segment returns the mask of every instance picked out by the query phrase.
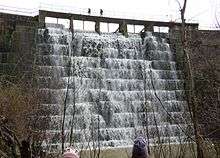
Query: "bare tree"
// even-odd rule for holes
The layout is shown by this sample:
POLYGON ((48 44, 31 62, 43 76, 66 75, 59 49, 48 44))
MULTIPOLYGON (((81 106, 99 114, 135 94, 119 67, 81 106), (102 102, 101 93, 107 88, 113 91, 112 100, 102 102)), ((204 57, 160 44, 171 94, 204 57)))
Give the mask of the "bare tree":
POLYGON ((183 6, 181 8, 180 2, 177 0, 180 10, 182 24, 181 22, 181 37, 182 49, 185 57, 186 63, 185 61, 186 65, 185 64, 188 73, 187 75, 189 82, 189 91, 188 97, 189 103, 189 107, 191 115, 194 128, 195 140, 197 147, 197 157, 199 158, 203 158, 202 141, 201 143, 200 135, 198 127, 199 123, 198 122, 198 104, 195 92, 195 88, 194 75, 193 69, 191 65, 191 61, 189 53, 189 44, 186 37, 186 29, 185 14, 187 2, 187 0, 184 0, 183 6))
POLYGON ((64 152, 65 136, 65 126, 66 112, 68 100, 69 98, 68 99, 69 93, 70 82, 72 63, 71 58, 69 58, 68 67, 68 75, 67 73, 68 77, 67 84, 67 89, 65 95, 64 102, 63 111, 63 115, 61 127, 61 131, 62 147, 62 153, 64 152))
MULTIPOLYGON (((49 121, 49 119, 46 114, 48 109, 39 104, 38 99, 39 97, 34 88, 28 90, 25 88, 26 84, 20 84, 22 83, 17 84, 9 83, 9 81, 7 85, 0 80, 1 89, 0 90, 0 117, 3 119, 0 119, 1 123, 0 124, 0 131, 3 135, 0 136, 0 143, 9 141, 9 142, 13 147, 17 146, 16 153, 12 149, 12 153, 16 154, 20 153, 22 157, 25 153, 25 155, 29 155, 28 157, 32 156, 37 156, 36 154, 39 154, 40 149, 35 153, 35 148, 38 148, 41 144, 43 139, 43 135, 45 134, 49 121), (44 116, 44 119, 43 119, 38 116, 44 116), (31 148, 32 145, 34 148, 31 148)), ((0 149, 1 150, 2 145, 0 149)))

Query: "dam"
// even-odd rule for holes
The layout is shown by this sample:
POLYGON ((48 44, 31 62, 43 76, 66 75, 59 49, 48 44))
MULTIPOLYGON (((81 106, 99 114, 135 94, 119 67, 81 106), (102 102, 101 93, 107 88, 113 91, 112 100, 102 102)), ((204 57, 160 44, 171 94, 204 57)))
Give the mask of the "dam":
POLYGON ((61 25, 54 25, 46 24, 44 29, 38 29, 37 39, 37 60, 40 90, 44 99, 42 104, 46 106, 53 107, 58 111, 52 117, 49 129, 50 136, 48 142, 52 148, 56 149, 61 147, 61 138, 65 136, 65 142, 82 149, 94 148, 125 147, 130 147, 135 137, 140 136, 147 138, 150 145, 154 145, 160 143, 184 143, 193 132, 190 126, 190 119, 184 87, 184 75, 182 70, 177 67, 175 52, 171 50, 168 34, 162 33, 156 33, 148 31, 143 32, 141 37, 139 34, 122 34, 126 32, 106 33, 71 30, 66 29, 61 25), (60 136, 62 123, 64 136, 60 136))
MULTIPOLYGON (((43 144, 48 150, 53 151, 60 149, 63 143, 67 146, 72 145, 80 149, 113 148, 120 148, 132 146, 134 138, 141 136, 145 137, 150 145, 183 143, 189 141, 193 131, 188 110, 185 88, 185 79, 183 69, 178 65, 179 53, 173 46, 171 33, 160 33, 152 31, 154 26, 160 26, 169 27, 171 31, 180 30, 181 24, 172 22, 145 21, 141 20, 123 19, 103 17, 94 17, 87 15, 80 15, 65 13, 60 13, 41 10, 38 16, 33 19, 37 21, 37 27, 34 25, 34 36, 29 38, 34 38, 34 44, 30 47, 34 47, 34 64, 40 103, 44 107, 50 110, 50 121, 46 131, 46 136, 43 144), (80 20, 95 21, 95 31, 82 31, 74 29, 73 19, 80 20), (100 28, 100 22, 111 22, 119 24, 119 29, 112 33, 101 33, 100 28), (45 17, 53 17, 70 19, 70 28, 66 28, 62 25, 45 23, 45 17), (139 25, 143 25, 143 30, 138 34, 128 33, 127 28, 127 24, 139 25)), ((198 24, 187 24, 188 29, 197 29, 198 24)))

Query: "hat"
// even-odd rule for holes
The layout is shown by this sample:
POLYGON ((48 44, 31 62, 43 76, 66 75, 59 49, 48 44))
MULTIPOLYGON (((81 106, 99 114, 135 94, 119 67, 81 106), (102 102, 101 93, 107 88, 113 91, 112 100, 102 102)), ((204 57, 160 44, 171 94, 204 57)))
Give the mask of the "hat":
POLYGON ((147 151, 147 147, 146 149, 147 144, 146 140, 142 137, 139 137, 135 139, 132 153, 132 157, 143 157, 147 158, 148 153, 147 151))
POLYGON ((79 158, 78 152, 74 149, 72 148, 66 148, 66 149, 63 155, 63 158, 79 158))

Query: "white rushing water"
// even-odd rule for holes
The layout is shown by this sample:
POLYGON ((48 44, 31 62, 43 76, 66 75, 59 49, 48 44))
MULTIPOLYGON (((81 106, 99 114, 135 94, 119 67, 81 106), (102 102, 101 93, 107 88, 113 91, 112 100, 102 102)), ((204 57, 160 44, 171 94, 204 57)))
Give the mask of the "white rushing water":
POLYGON ((48 127, 48 136, 47 143, 54 148, 60 147, 61 141, 61 122, 63 114, 63 109, 65 97, 67 96, 65 126, 65 138, 68 145, 72 125, 73 127, 73 137, 74 145, 79 148, 116 147, 124 147, 132 145, 135 137, 140 135, 145 136, 151 144, 158 143, 176 143, 185 138, 186 124, 189 115, 186 109, 187 105, 184 88, 184 81, 182 71, 176 69, 175 53, 171 52, 170 47, 164 35, 153 35, 149 31, 143 40, 139 35, 130 34, 127 38, 119 34, 112 33, 99 35, 93 32, 75 32, 73 36, 69 31, 61 28, 52 28, 38 30, 38 58, 37 62, 38 66, 39 82, 40 91, 42 95, 42 104, 51 108, 52 113, 50 127, 48 127))

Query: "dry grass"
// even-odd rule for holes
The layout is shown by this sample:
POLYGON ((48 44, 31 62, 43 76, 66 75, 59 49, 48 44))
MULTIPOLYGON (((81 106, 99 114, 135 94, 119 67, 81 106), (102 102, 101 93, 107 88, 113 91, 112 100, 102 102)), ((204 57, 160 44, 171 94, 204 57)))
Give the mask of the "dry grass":
MULTIPOLYGON (((195 154, 196 148, 195 144, 190 143, 192 144, 176 145, 169 145, 155 146, 151 146, 151 151, 150 158, 196 158, 196 152, 195 154)), ((101 150, 100 158, 131 158, 131 156, 132 148, 119 148, 117 149, 113 148, 111 149, 107 149, 101 150)), ((205 158, 218 158, 219 154, 218 156, 217 153, 213 145, 209 144, 206 143, 206 149, 204 154, 205 158)), ((81 157, 79 158, 95 158, 90 156, 90 151, 86 150, 88 151, 82 151, 81 153, 81 157)), ((219 147, 218 145, 218 151, 219 149, 220 145, 219 147)))

